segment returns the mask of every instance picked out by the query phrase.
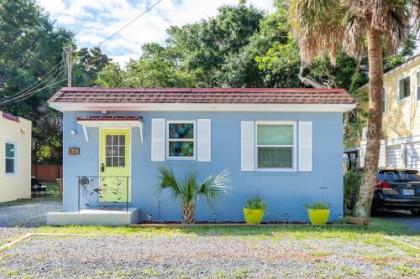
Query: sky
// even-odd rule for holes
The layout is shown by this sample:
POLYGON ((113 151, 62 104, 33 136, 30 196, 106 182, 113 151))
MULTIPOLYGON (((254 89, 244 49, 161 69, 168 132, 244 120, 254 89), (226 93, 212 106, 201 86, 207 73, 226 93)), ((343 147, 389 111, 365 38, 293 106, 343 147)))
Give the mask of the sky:
MULTIPOLYGON (((240 0, 164 0, 149 12, 101 46, 103 52, 122 65, 128 62, 130 58, 137 59, 141 53, 141 46, 147 42, 154 42, 163 43, 167 37, 166 29, 173 25, 179 26, 189 23, 193 23, 216 15, 218 8, 224 4, 231 5, 237 4, 240 0)), ((65 28, 74 32, 78 47, 91 47, 97 45, 127 23, 136 17, 153 4, 157 0, 37 0, 38 4, 56 21, 56 25, 65 28)), ((247 3, 268 12, 274 11, 273 0, 248 0, 247 3)))

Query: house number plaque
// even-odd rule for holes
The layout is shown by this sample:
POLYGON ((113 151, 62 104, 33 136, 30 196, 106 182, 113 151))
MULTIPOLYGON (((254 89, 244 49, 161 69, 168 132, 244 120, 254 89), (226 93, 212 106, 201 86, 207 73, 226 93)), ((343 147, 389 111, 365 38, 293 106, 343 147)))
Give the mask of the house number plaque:
POLYGON ((80 148, 78 147, 70 147, 69 150, 69 155, 71 155, 75 156, 80 155, 80 148))

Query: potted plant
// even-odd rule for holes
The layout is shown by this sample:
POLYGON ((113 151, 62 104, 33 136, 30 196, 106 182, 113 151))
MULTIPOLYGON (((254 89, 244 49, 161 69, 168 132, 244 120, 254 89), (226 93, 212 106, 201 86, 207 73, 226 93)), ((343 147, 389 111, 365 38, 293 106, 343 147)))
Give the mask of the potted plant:
POLYGON ((251 224, 255 225, 261 223, 264 215, 265 207, 266 209, 266 204, 262 199, 261 197, 253 197, 255 198, 251 198, 247 199, 245 207, 243 209, 244 217, 247 224, 251 224))
POLYGON ((327 224, 330 212, 330 206, 328 203, 322 202, 314 202, 316 203, 307 204, 306 207, 308 211, 309 218, 312 225, 323 225, 327 224))

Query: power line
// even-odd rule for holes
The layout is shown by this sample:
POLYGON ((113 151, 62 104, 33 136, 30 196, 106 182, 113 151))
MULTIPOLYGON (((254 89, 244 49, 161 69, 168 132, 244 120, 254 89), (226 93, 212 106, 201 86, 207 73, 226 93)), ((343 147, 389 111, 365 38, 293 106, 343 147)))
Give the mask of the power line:
POLYGON ((16 94, 9 99, 5 100, 2 102, 0 102, 0 104, 9 103, 7 102, 13 101, 26 96, 32 94, 34 90, 37 90, 37 87, 45 85, 49 82, 61 77, 63 74, 62 70, 60 66, 62 66, 62 64, 58 64, 52 69, 48 72, 48 75, 46 75, 39 81, 28 87, 17 94, 16 94))
POLYGON ((10 97, 15 97, 21 94, 23 94, 27 91, 32 90, 36 87, 41 83, 43 82, 52 75, 56 74, 57 70, 59 70, 59 67, 63 65, 62 63, 63 61, 62 59, 59 63, 52 68, 37 81, 20 91, 12 96, 10 97))
MULTIPOLYGON (((43 87, 39 89, 35 89, 36 87, 41 86, 42 83, 46 81, 55 74, 59 71, 64 59, 63 59, 44 75, 41 79, 17 93, 16 93, 12 99, 7 100, 0 102, 0 106, 11 103, 19 102, 28 99, 49 86, 57 84, 64 81, 65 79, 57 81, 48 85, 48 84, 43 87)), ((99 47, 114 37, 123 30, 143 16, 150 11, 156 6, 164 0, 158 0, 150 6, 137 16, 123 26, 115 32, 101 42, 98 46, 99 47)), ((70 67, 69 63, 66 67, 70 67)), ((50 82, 53 80, 49 81, 50 82)))
POLYGON ((164 0, 158 0, 148 8, 129 22, 123 26, 118 30, 112 34, 100 43, 98 46, 99 47, 119 33, 127 27, 136 21, 148 12, 150 11, 161 2, 164 0))
POLYGON ((62 77, 64 76, 62 74, 56 77, 55 77, 48 81, 48 84, 46 84, 42 87, 25 93, 26 94, 21 94, 11 99, 0 102, 0 106, 2 106, 6 104, 13 103, 28 99, 28 98, 33 96, 37 94, 37 93, 50 86, 63 82, 63 81, 67 79, 62 77), (58 78, 62 78, 61 79, 57 81, 58 78))

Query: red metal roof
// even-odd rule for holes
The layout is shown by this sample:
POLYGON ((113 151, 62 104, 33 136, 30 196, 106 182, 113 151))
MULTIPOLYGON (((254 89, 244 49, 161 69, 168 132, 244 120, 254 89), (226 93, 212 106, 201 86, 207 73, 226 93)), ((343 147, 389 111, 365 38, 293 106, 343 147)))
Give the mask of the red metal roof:
POLYGON ((184 103, 207 104, 354 104, 355 100, 343 89, 333 89, 293 88, 103 88, 81 87, 73 87, 71 88, 63 88, 54 95, 49 101, 51 103, 93 103, 97 104, 122 103, 184 103))

